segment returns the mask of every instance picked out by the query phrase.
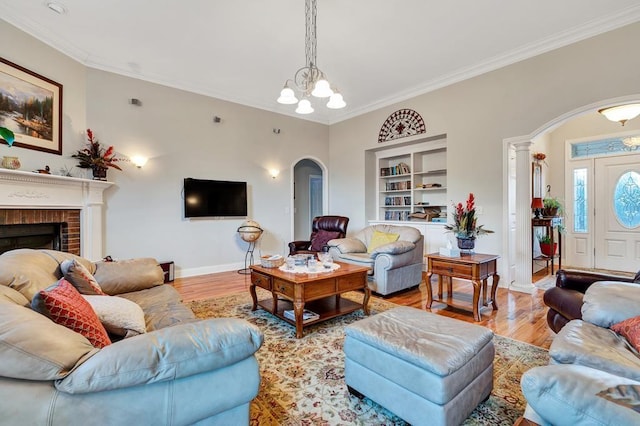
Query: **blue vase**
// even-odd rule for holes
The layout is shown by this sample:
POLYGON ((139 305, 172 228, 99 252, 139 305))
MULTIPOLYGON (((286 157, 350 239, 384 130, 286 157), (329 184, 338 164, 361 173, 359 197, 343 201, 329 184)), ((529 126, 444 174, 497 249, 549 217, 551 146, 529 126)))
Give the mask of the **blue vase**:
POLYGON ((457 241, 458 247, 460 250, 471 251, 475 248, 475 237, 457 237, 457 241))

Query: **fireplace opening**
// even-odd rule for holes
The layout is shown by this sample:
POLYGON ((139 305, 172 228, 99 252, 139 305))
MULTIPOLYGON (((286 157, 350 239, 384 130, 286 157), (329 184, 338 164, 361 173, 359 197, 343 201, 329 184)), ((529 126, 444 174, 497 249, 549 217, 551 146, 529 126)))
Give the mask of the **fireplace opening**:
POLYGON ((0 254, 10 250, 21 248, 46 249, 61 250, 61 245, 62 239, 60 223, 46 223, 42 224, 26 224, 6 225, 0 226, 0 254))

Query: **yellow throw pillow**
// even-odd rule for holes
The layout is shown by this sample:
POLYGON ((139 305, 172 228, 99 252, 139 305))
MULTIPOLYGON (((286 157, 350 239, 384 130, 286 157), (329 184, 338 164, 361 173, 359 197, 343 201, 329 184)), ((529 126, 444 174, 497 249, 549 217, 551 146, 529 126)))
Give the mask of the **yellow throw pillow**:
POLYGON ((372 253, 377 248, 385 244, 397 241, 399 238, 399 234, 386 233, 378 231, 374 231, 368 249, 367 253, 372 253))

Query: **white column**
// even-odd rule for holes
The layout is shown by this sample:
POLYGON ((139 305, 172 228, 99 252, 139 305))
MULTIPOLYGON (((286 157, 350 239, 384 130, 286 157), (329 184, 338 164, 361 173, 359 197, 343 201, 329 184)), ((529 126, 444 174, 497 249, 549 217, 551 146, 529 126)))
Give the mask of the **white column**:
POLYGON ((90 260, 95 261, 101 260, 104 256, 103 236, 104 234, 103 224, 104 208, 103 191, 112 183, 99 181, 89 181, 85 183, 83 190, 84 194, 84 204, 81 215, 81 256, 90 260))
POLYGON ((532 293, 534 288, 532 281, 532 251, 531 228, 531 152, 530 148, 533 142, 528 138, 524 138, 513 143, 516 153, 516 229, 515 246, 516 263, 515 280, 510 286, 510 290, 518 291, 528 293, 532 293))

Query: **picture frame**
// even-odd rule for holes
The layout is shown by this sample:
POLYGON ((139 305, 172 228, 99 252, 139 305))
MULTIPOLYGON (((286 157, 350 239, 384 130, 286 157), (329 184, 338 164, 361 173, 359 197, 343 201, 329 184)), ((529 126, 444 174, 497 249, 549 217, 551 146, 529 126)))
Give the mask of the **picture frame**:
MULTIPOLYGON (((55 154, 62 155, 62 104, 63 86, 59 83, 0 57, 0 126, 5 127, 14 132, 15 136, 14 146, 55 154)), ((4 139, 0 139, 1 143, 8 144, 4 139)))

